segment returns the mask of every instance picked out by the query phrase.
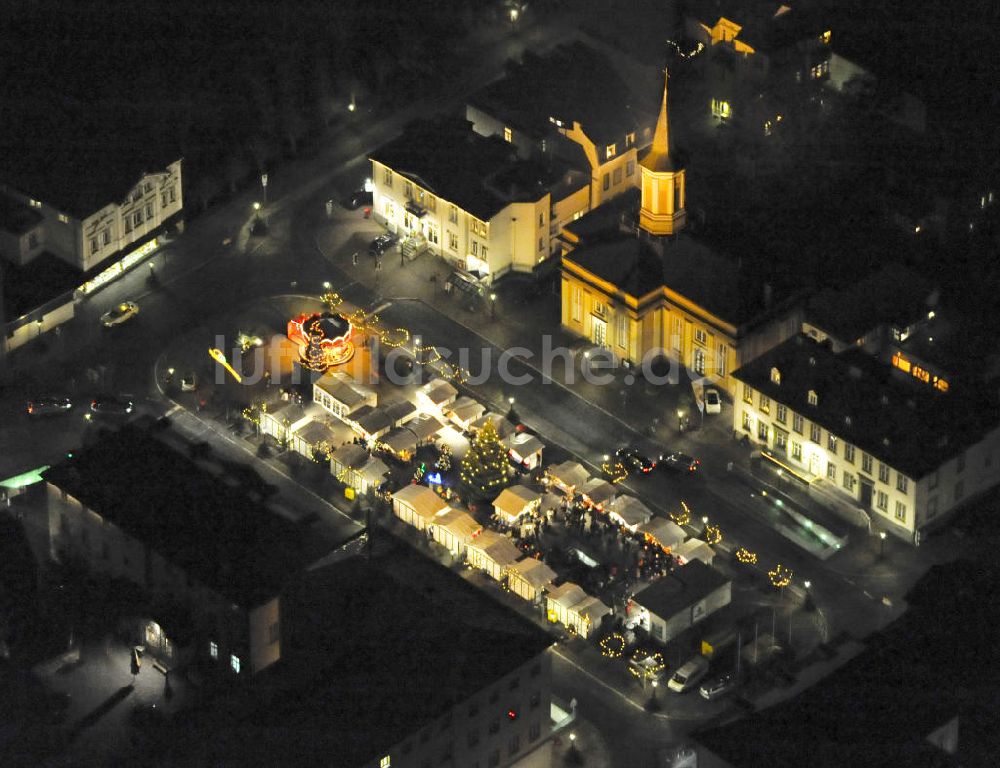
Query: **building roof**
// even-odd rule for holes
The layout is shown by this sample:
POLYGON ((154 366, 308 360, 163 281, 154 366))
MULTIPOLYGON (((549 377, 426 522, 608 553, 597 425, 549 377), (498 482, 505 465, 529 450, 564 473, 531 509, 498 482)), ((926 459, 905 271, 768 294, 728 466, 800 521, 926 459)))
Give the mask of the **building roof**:
POLYGON ((484 427, 487 421, 492 421, 500 437, 503 438, 515 431, 515 426, 510 420, 505 417, 495 413, 488 412, 483 415, 471 423, 469 429, 475 431, 484 427))
POLYGON ((181 157, 171 131, 125 100, 107 106, 77 103, 69 99, 51 100, 36 94, 34 98, 21 100, 16 106, 6 105, 3 124, 0 129, 0 179, 22 193, 79 219, 89 216, 106 205, 122 201, 145 173, 161 171, 181 157))
POLYGON ((3 270, 4 316, 3 320, 7 322, 12 321, 61 297, 71 298, 72 293, 84 282, 85 278, 82 272, 64 260, 49 252, 42 252, 26 265, 15 265, 11 263, 0 263, 0 270, 3 270))
POLYGON ((254 686, 220 708, 217 703, 192 713, 185 725, 199 734, 190 748, 200 754, 208 741, 226 764, 312 766, 320 753, 327 764, 341 768, 362 768, 429 726, 437 737, 440 718, 477 693, 488 690, 506 676, 541 655, 552 644, 549 636, 532 622, 484 595, 479 589, 395 539, 379 535, 390 547, 376 553, 370 566, 358 556, 306 574, 283 601, 283 660, 255 678, 254 686))
POLYGON ((532 557, 527 557, 510 566, 510 570, 514 572, 519 577, 523 579, 536 589, 539 589, 550 583, 557 578, 557 574, 547 565, 539 559, 532 557))
POLYGON ((353 469, 359 469, 365 465, 371 457, 366 447, 355 443, 349 443, 339 447, 333 451, 330 458, 332 463, 353 469))
POLYGON ((393 501, 398 500, 413 508, 417 515, 427 520, 432 519, 436 516, 442 514, 449 509, 449 504, 427 486, 416 484, 410 484, 392 493, 393 501))
POLYGON ((618 516, 626 526, 631 527, 648 522, 653 516, 651 510, 641 501, 634 496, 626 495, 621 495, 611 501, 605 508, 609 515, 618 516))
POLYGON ((665 173, 677 171, 679 167, 672 154, 672 146, 668 115, 668 78, 665 73, 662 101, 651 145, 639 160, 641 166, 655 173, 665 173))
POLYGON ((505 567, 517 561, 523 554, 512 541, 509 537, 491 529, 484 529, 482 533, 472 542, 468 546, 480 550, 488 557, 493 560, 501 567, 505 567))
POLYGON ((759 766, 833 768, 845 766, 983 767, 995 765, 998 745, 995 710, 989 714, 994 725, 984 732, 980 727, 982 706, 992 706, 998 684, 996 665, 984 665, 980 649, 994 643, 995 627, 1000 618, 997 601, 982 598, 997 589, 997 573, 982 562, 960 561, 930 567, 915 589, 928 592, 929 602, 907 598, 907 611, 885 629, 866 638, 868 648, 793 698, 697 735, 698 741, 735 768, 759 766), (957 715, 960 720, 955 754, 949 755, 928 742, 926 737, 957 715))
POLYGON ((540 452, 544 449, 544 445, 538 437, 528 432, 516 432, 504 438, 504 443, 508 450, 516 452, 520 457, 526 457, 540 452))
POLYGON ((446 512, 438 516, 434 521, 434 525, 442 527, 460 538, 470 538, 478 532, 482 530, 483 526, 465 511, 455 509, 451 509, 446 512))
POLYGON ((302 553, 307 540, 302 531, 249 496, 241 487, 219 482, 218 478, 188 456, 169 447, 155 436, 153 429, 130 424, 115 432, 102 431, 95 443, 45 472, 44 478, 211 589, 248 608, 275 595, 288 577, 305 564, 302 553))
POLYGON ((339 372, 327 372, 316 381, 314 385, 335 399, 349 408, 353 408, 363 403, 371 397, 371 391, 361 385, 349 375, 339 372))
POLYGON ((655 540, 661 547, 672 548, 682 543, 687 536, 683 529, 675 523, 664 518, 654 517, 649 521, 638 525, 638 531, 655 540))
POLYGON ((741 26, 737 39, 746 42, 756 50, 763 52, 780 50, 805 39, 818 35, 827 28, 809 0, 686 0, 687 13, 708 26, 714 26, 721 16, 741 26))
POLYGON ((351 415, 351 419, 356 423, 361 430, 368 434, 373 434, 387 429, 399 423, 416 410, 416 406, 408 401, 399 401, 374 407, 366 405, 362 406, 351 415))
POLYGON ((16 236, 27 233, 42 223, 45 219, 38 211, 10 196, 0 193, 0 229, 16 236))
POLYGON ((656 581, 634 596, 633 601, 651 613, 666 620, 701 600, 729 582, 719 571, 699 560, 694 560, 656 581))
POLYGON ((758 290, 759 277, 689 234, 683 233, 667 240, 661 238, 662 254, 645 238, 623 234, 582 245, 563 257, 564 262, 572 262, 637 300, 665 286, 721 319, 737 326, 753 321, 766 313, 775 299, 774 292, 766 294, 763 286, 758 290))
POLYGON ((448 203, 452 203, 486 223, 512 202, 536 202, 546 194, 552 176, 544 167, 531 161, 517 160, 514 146, 496 137, 484 137, 474 132, 467 121, 447 118, 411 122, 401 135, 370 153, 370 159, 380 163, 409 179, 448 203), (510 172, 515 166, 521 169, 516 184, 511 176, 511 184, 501 189, 491 183, 501 172, 510 172))
POLYGON ((571 608, 581 616, 589 620, 591 624, 595 624, 602 617, 612 613, 612 609, 595 596, 590 595, 587 595, 571 608))
POLYGON ((562 584, 554 586, 548 590, 547 599, 556 603, 566 609, 570 609, 579 604, 588 597, 586 591, 580 586, 572 582, 567 581, 562 584))
POLYGON ((467 396, 462 396, 446 408, 446 415, 460 422, 467 423, 483 415, 485 411, 485 406, 472 398, 467 396))
POLYGON ((331 442, 336 439, 334 434, 330 427, 322 421, 310 420, 294 430, 293 434, 300 439, 311 446, 315 446, 324 441, 331 442))
POLYGON ((614 485, 601 478, 590 478, 583 486, 577 488, 577 493, 587 497, 593 504, 601 504, 609 501, 616 496, 617 491, 614 485))
POLYGON ((406 423, 403 429, 411 431, 419 442, 424 442, 436 435, 443 429, 444 425, 435 417, 429 414, 422 413, 406 423))
POLYGON ((261 416, 271 417, 280 421, 288 421, 289 426, 293 425, 312 414, 307 410, 307 406, 313 404, 309 403, 305 405, 289 400, 284 400, 269 405, 267 410, 261 416))
POLYGON ((440 405, 455 398, 458 393, 457 389, 449 382, 443 379, 435 378, 423 384, 417 392, 436 405, 440 405))
POLYGON ((515 518, 523 514, 527 506, 539 502, 542 495, 522 485, 515 485, 504 489, 492 502, 495 510, 502 512, 509 517, 515 518))
POLYGON ((417 445, 417 439, 414 433, 405 427, 401 427, 392 430, 379 441, 395 453, 400 453, 404 451, 412 451, 416 449, 417 445))
POLYGON ((919 479, 982 439, 986 432, 996 427, 997 392, 989 388, 961 382, 952 384, 946 393, 898 371, 854 347, 835 355, 830 346, 800 334, 791 338, 735 371, 734 377, 887 464, 911 478, 919 479), (780 385, 771 381, 772 368, 780 372, 780 385), (808 404, 810 390, 817 394, 817 406, 808 404))
POLYGON ((825 290, 813 297, 807 305, 807 320, 844 343, 853 343, 880 325, 888 325, 903 328, 926 316, 934 293, 934 286, 921 276, 898 264, 892 263, 843 290, 825 290))
POLYGON ((599 145, 623 141, 626 133, 637 131, 639 119, 633 108, 634 100, 628 86, 617 74, 611 62, 600 52, 580 41, 560 45, 544 55, 525 52, 520 63, 508 63, 507 75, 481 89, 469 99, 471 104, 535 139, 541 139, 553 130, 550 118, 559 119, 568 130, 576 120, 590 139, 599 145))

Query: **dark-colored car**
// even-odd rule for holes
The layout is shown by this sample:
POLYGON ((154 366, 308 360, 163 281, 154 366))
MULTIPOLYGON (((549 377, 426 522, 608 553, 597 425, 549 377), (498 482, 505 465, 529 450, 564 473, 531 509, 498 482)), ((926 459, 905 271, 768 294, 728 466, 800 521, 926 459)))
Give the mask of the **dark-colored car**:
POLYGON ((72 408, 72 402, 68 397, 47 396, 31 399, 27 405, 27 413, 33 417, 65 414, 70 412, 72 408))
POLYGON ((658 466, 664 469, 679 472, 690 474, 694 474, 698 471, 700 464, 699 460, 687 454, 680 452, 672 452, 660 456, 658 466))
POLYGON ((133 407, 133 403, 131 399, 125 396, 99 395, 92 400, 91 405, 91 411, 96 415, 127 415, 132 413, 133 407))
POLYGON ((373 193, 362 190, 356 190, 347 195, 342 202, 343 207, 349 210, 355 210, 363 206, 371 206, 373 203, 373 193))
POLYGON ((623 464, 628 470, 648 474, 655 468, 656 462, 645 455, 635 448, 619 448, 615 454, 615 459, 623 464))
POLYGON ((707 700, 714 700, 734 691, 738 685, 738 681, 733 673, 727 673, 709 680, 702 684, 699 690, 701 697, 707 700))
POLYGON ((396 241, 396 237, 388 232, 375 238, 370 245, 368 251, 371 256, 379 256, 385 253, 396 241))

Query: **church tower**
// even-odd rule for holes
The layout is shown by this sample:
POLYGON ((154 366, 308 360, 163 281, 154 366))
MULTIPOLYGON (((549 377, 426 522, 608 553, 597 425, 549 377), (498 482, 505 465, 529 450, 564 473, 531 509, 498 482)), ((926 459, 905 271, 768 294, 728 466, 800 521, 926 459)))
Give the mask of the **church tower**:
POLYGON ((671 154, 667 106, 667 73, 665 72, 663 99, 651 146, 647 152, 639 161, 641 176, 641 192, 640 227, 649 234, 656 236, 666 236, 678 233, 686 224, 685 193, 685 171, 671 154))

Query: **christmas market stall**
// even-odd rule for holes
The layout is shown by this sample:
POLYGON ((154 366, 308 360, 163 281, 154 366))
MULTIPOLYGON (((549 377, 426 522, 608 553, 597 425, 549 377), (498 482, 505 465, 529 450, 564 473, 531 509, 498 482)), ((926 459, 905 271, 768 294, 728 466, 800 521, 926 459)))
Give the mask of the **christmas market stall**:
POLYGON ((288 443, 291 449, 308 459, 312 459, 321 454, 328 452, 337 438, 328 425, 321 420, 310 419, 301 422, 290 430, 288 443))
POLYGON ((638 499, 629 495, 623 495, 615 498, 606 505, 606 511, 609 516, 630 532, 635 533, 639 526, 649 522, 653 516, 648 507, 638 499))
POLYGON ((502 581, 508 569, 522 554, 509 537, 492 530, 484 529, 480 535, 467 544, 466 559, 470 566, 483 571, 497 582, 502 581))
POLYGON ((513 593, 530 602, 535 603, 540 601, 544 592, 558 576, 550 567, 540 560, 533 557, 527 557, 510 566, 508 570, 508 587, 513 593))
POLYGON ((391 431, 382 438, 376 442, 376 448, 385 451, 401 461, 409 461, 414 455, 418 446, 415 434, 405 427, 399 427, 391 431))
POLYGON ((354 431, 365 440, 370 442, 381 438, 394 428, 403 426, 418 414, 415 404, 406 401, 398 401, 373 407, 363 406, 345 419, 354 431))
POLYGON ((445 415, 447 419, 459 429, 463 431, 467 431, 473 422, 483 416, 485 412, 485 408, 482 404, 470 397, 466 396, 462 396, 445 409, 445 415))
POLYGON ((419 530, 424 530, 431 524, 438 515, 442 515, 450 509, 449 505, 427 486, 412 484, 403 487, 392 494, 392 507, 394 514, 404 522, 415 527, 419 530))
POLYGON ((459 510, 451 509, 439 515, 429 524, 433 539, 447 549, 455 557, 465 555, 468 544, 474 540, 482 531, 482 526, 466 512, 459 510))
POLYGON ((444 410, 457 400, 458 390, 449 382, 440 378, 434 378, 429 381, 419 388, 416 395, 418 406, 431 413, 442 415, 444 410))
POLYGON ((599 511, 603 511, 607 505, 616 497, 617 491, 614 485, 600 478, 590 478, 582 487, 578 488, 578 492, 584 504, 599 511))
MULTIPOLYGON (((261 409, 259 417, 260 435, 265 436, 270 436, 280 443, 284 443, 289 439, 291 430, 310 419, 310 415, 302 405, 291 401, 283 401, 266 408, 261 409)), ((319 410, 313 405, 313 411, 319 410)))
POLYGON ((655 545, 669 552, 682 543, 688 537, 683 529, 672 521, 659 517, 655 517, 648 521, 637 526, 636 533, 642 536, 646 543, 655 545))
POLYGON ((538 509, 541 499, 540 494, 522 485, 516 485, 504 489, 493 501, 494 515, 503 523, 511 525, 523 516, 529 515, 538 509))
POLYGON ((517 466, 525 470, 533 470, 541 465, 544 445, 538 437, 527 432, 515 432, 504 439, 504 443, 512 462, 517 466))
POLYGON ((684 565, 693 561, 699 560, 710 567, 713 563, 715 554, 713 549, 705 541, 695 538, 691 538, 672 549, 672 553, 680 564, 684 565))
POLYGON ((485 425, 488 421, 492 421, 499 437, 502 439, 515 432, 516 427, 511 421, 500 415, 491 412, 487 412, 470 424, 468 431, 474 434, 478 433, 485 425))
POLYGON ((363 494, 368 492, 370 488, 378 489, 385 480, 389 470, 385 463, 379 459, 370 455, 368 451, 364 446, 353 443, 349 443, 338 448, 331 454, 330 463, 331 474, 347 486, 354 488, 356 492, 363 494))
POLYGON ((573 496, 577 493, 577 489, 585 484, 589 477, 589 473, 579 462, 569 460, 549 467, 546 472, 552 486, 569 496, 573 496))
POLYGON ((598 599, 589 595, 578 585, 572 582, 566 582, 560 585, 551 587, 546 596, 547 615, 550 622, 562 624, 582 637, 587 637, 603 616, 610 614, 611 610, 598 599))
POLYGON ((374 391, 358 383, 350 376, 343 372, 326 372, 313 385, 313 400, 326 411, 337 418, 344 420, 363 406, 374 407, 377 403, 377 396, 374 391))

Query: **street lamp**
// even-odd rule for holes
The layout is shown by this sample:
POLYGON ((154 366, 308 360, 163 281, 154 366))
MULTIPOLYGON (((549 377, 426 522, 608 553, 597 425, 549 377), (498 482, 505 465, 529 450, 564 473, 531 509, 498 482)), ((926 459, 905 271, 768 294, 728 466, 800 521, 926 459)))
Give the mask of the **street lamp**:
POLYGON ((496 311, 496 299, 497 297, 495 292, 491 292, 489 296, 491 303, 491 319, 495 319, 496 314, 495 309, 496 311))
POLYGON ((879 531, 880 546, 880 550, 879 555, 880 559, 884 557, 884 550, 886 537, 887 535, 885 531, 879 531))
POLYGON ((324 281, 322 285, 325 290, 330 290, 331 288, 331 283, 328 281, 324 281))
POLYGON ((683 427, 685 412, 681 409, 677 409, 676 413, 678 420, 678 431, 683 433, 684 429, 684 425, 683 427))
POLYGON ((267 195, 268 177, 268 173, 262 173, 260 177, 263 193, 264 206, 267 204, 267 195))

